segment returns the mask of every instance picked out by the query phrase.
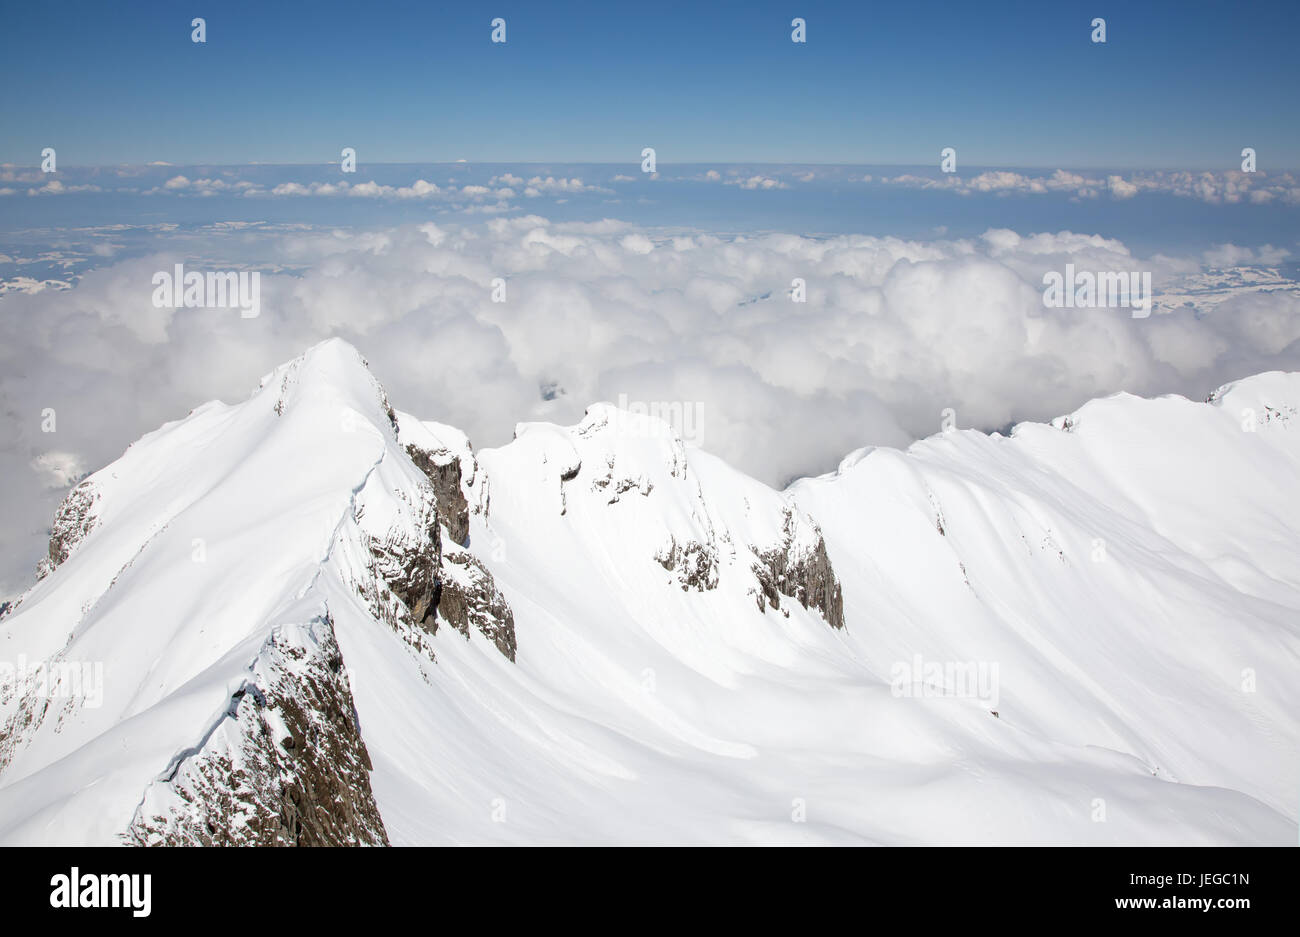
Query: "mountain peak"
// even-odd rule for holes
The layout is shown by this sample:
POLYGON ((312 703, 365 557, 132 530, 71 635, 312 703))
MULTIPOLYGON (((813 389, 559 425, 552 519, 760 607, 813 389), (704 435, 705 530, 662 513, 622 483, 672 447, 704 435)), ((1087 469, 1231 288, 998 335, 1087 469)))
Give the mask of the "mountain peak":
POLYGON ((1290 842, 1300 699, 1292 636, 1300 595, 1300 509, 1292 495, 1300 467, 1300 435, 1288 431, 1300 393, 1300 375, 1266 374, 1225 386, 1207 403, 1116 397, 1080 408, 1067 425, 1020 424, 1010 440, 969 432, 849 455, 836 472, 776 491, 684 442, 670 414, 595 403, 575 426, 524 422, 509 445, 477 452, 459 429, 397 413, 354 347, 333 339, 274 370, 244 404, 204 406, 148 435, 72 491, 60 510, 42 579, 0 618, 0 649, 45 668, 0 686, 0 842, 345 843, 600 841, 982 841, 991 827, 1014 842, 1290 842), (935 784, 951 804, 981 802, 981 812, 936 809, 935 784), (1116 806, 1107 824, 1088 819, 1096 797, 1116 806), (790 826, 796 799, 817 821, 790 826), (1161 811, 1132 809, 1158 795, 1161 811))

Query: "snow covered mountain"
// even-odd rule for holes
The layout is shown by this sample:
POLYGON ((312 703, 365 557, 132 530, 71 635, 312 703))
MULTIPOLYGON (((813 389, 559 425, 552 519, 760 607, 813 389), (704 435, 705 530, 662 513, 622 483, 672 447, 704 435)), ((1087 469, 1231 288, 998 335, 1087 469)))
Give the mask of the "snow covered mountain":
POLYGON ((1265 373, 1218 390, 1206 403, 1115 395, 1048 425, 1021 424, 1010 437, 955 430, 900 450, 859 450, 831 474, 776 492, 683 442, 662 421, 597 403, 576 427, 521 423, 512 444, 476 453, 458 430, 395 411, 353 347, 333 339, 274 371, 244 404, 210 403, 144 437, 72 491, 58 512, 39 580, 0 620, 0 831, 2 843, 453 843, 457 842, 1294 843, 1300 753, 1300 374, 1265 373))

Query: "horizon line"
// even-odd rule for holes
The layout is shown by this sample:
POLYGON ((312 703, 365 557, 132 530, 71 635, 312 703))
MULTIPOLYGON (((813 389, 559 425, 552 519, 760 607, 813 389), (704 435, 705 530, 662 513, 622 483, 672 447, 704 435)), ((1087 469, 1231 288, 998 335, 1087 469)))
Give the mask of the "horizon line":
MULTIPOLYGON (((335 166, 340 161, 333 159, 325 161, 301 161, 279 162, 267 161, 233 162, 208 161, 176 162, 165 161, 82 164, 70 164, 65 169, 102 169, 133 168, 156 169, 202 167, 227 168, 277 167, 285 168, 335 166)), ((1225 166, 1185 165, 1178 166, 1025 164, 971 164, 966 169, 1016 171, 1041 171, 1064 170, 1083 171, 1216 172, 1241 172, 1225 166)), ((760 160, 706 160, 673 162, 657 161, 658 165, 670 167, 721 166, 859 168, 937 168, 937 163, 782 161, 760 160)), ((566 160, 462 160, 447 161, 369 160, 357 165, 398 167, 405 166, 550 166, 637 167, 639 172, 639 163, 633 159, 626 162, 566 160)), ((3 162, 0 168, 40 170, 40 163, 3 162)), ((1300 172, 1300 166, 1284 166, 1271 169, 1257 169, 1258 174, 1269 172, 1300 172)), ((957 170, 953 175, 960 175, 963 170, 957 170)))

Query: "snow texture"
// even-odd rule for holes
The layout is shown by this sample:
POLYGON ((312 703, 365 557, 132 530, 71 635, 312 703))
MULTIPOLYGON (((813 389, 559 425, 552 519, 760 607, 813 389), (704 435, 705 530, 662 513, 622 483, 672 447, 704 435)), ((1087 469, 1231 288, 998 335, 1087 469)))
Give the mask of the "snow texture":
POLYGON ((210 403, 144 437, 74 490, 59 513, 41 578, 0 620, 0 661, 103 666, 102 698, 0 682, 0 843, 250 842, 433 843, 1294 843, 1300 782, 1300 419, 1300 375, 1269 372, 1218 389, 1207 402, 1114 395, 1049 424, 1019 424, 1010 437, 955 430, 910 446, 856 451, 832 474, 776 491, 681 440, 663 421, 596 403, 576 427, 520 423, 510 444, 476 453, 460 431, 395 411, 353 347, 331 339, 270 374, 244 404, 210 403), (967 666, 988 679, 957 693, 946 677, 967 666))

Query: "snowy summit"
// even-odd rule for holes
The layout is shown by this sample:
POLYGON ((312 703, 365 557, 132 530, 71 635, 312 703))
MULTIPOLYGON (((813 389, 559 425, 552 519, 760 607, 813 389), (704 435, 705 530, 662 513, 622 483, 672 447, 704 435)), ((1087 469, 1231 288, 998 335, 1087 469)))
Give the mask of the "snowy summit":
POLYGON ((209 403, 147 435, 72 490, 58 511, 37 583, 0 616, 0 756, 0 843, 90 844, 753 843, 1293 843, 1300 776, 1300 633, 1300 374, 1268 372, 1219 389, 1209 399, 1106 397, 1050 424, 1019 424, 1011 437, 956 430, 899 449, 858 450, 833 473, 776 491, 684 441, 656 416, 595 403, 576 426, 521 423, 508 446, 476 452, 461 431, 395 410, 356 349, 332 339, 270 373, 243 404, 209 403))

